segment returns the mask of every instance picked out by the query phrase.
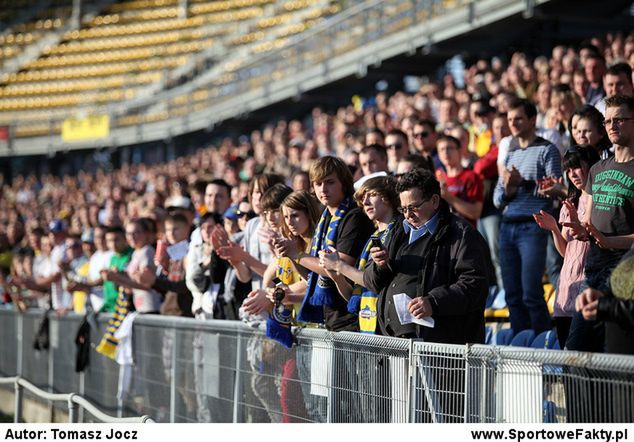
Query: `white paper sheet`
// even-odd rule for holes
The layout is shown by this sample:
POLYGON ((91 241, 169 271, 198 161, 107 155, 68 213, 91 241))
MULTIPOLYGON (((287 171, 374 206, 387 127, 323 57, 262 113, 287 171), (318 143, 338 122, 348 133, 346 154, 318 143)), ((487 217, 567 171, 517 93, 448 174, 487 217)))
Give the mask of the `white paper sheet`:
POLYGON ((187 240, 182 241, 172 245, 167 248, 167 252, 171 260, 177 261, 183 258, 187 255, 188 249, 189 244, 187 240))
POLYGON ((393 296, 394 303, 395 307, 399 320, 403 325, 413 323, 421 325, 430 328, 434 328, 434 319, 431 317, 427 317, 419 319, 414 317, 408 310, 408 305, 412 299, 408 295, 404 293, 400 293, 393 296))

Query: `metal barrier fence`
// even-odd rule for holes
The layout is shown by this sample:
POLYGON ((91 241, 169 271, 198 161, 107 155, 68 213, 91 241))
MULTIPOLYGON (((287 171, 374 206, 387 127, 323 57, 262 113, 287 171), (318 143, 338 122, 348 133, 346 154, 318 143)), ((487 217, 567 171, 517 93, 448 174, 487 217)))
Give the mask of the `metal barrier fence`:
POLYGON ((119 418, 108 415, 102 412, 85 399, 75 393, 63 394, 58 394, 45 392, 19 376, 11 377, 0 378, 0 385, 13 385, 15 393, 14 423, 18 423, 22 422, 23 397, 25 390, 33 394, 37 397, 43 399, 53 402, 63 402, 67 404, 68 410, 68 422, 75 423, 78 421, 78 416, 79 406, 83 407, 82 410, 86 410, 100 422, 111 423, 150 423, 154 421, 148 416, 125 418, 119 418))
MULTIPOLYGON (((0 314, 0 332, 4 338, 0 347, 0 375, 22 375, 50 392, 76 391, 98 407, 118 416, 148 415, 158 422, 594 422, 634 422, 634 357, 506 347, 446 345, 351 333, 333 333, 314 328, 295 329, 297 344, 289 350, 266 338, 261 330, 235 321, 205 321, 149 315, 137 317, 134 326, 133 351, 135 363, 131 368, 130 384, 125 395, 117 399, 121 367, 93 350, 88 368, 81 375, 74 372, 74 339, 81 317, 71 315, 61 318, 51 317, 51 345, 48 351, 35 351, 32 346, 32 337, 42 316, 41 312, 16 313, 2 310, 0 314)), ((98 321, 99 330, 90 334, 95 346, 102 337, 108 319, 104 314, 98 321)), ((79 421, 91 420, 90 416, 80 416, 79 421)))

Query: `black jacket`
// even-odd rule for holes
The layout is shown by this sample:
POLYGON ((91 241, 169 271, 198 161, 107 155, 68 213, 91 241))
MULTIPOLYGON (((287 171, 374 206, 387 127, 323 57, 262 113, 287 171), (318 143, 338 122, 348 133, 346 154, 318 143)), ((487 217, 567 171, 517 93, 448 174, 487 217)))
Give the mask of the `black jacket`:
MULTIPOLYGON (((610 285, 609 289, 604 297, 599 298, 597 315, 597 319, 605 322, 605 351, 609 353, 634 354, 634 300, 626 300, 621 298, 628 297, 629 293, 620 293, 621 297, 619 298, 612 293, 612 283, 615 276, 614 273, 610 278, 610 285)), ((625 253, 618 265, 612 273, 620 272, 619 279, 625 278, 630 281, 631 275, 629 265, 626 265, 626 261, 631 261, 634 256, 634 248, 625 253)), ((631 285, 626 287, 621 286, 619 291, 624 291, 631 290, 631 285)))
POLYGON ((364 284, 371 290, 380 294, 379 305, 379 323, 383 333, 400 336, 411 336, 410 330, 415 331, 415 335, 427 341, 459 344, 484 342, 484 307, 489 288, 495 278, 489 250, 484 238, 465 220, 450 213, 447 203, 441 199, 438 227, 434 236, 420 238, 412 244, 408 244, 408 236, 401 225, 393 231, 392 237, 388 239, 389 265, 385 268, 378 268, 372 261, 364 273, 364 284), (432 307, 435 328, 417 326, 401 326, 394 309, 390 304, 392 296, 405 291, 410 297, 419 296, 428 297, 432 307), (398 287, 400 281, 412 281, 412 266, 418 268, 415 286, 398 287), (410 272, 409 280, 403 275, 410 272))
POLYGON ((605 349, 606 353, 634 354, 634 301, 623 300, 610 296, 599 298, 597 319, 605 322, 605 349))

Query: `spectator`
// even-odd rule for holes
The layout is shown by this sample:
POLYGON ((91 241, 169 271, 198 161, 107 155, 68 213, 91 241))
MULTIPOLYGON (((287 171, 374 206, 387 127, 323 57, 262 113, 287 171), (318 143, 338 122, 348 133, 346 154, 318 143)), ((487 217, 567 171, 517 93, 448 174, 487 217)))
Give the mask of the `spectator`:
POLYGON ((353 264, 361 252, 362 247, 372 230, 372 224, 358 207, 352 207, 353 182, 351 173, 345 164, 338 158, 328 156, 315 161, 312 165, 309 173, 316 196, 325 207, 312 240, 310 256, 302 252, 294 244, 288 244, 278 251, 292 259, 299 265, 310 271, 306 295, 298 317, 299 321, 324 323, 329 330, 350 330, 354 331, 358 329, 356 316, 347 311, 347 302, 337 292, 334 282, 329 278, 327 273, 319 264, 318 252, 330 246, 337 249, 341 258, 349 264, 353 264))
POLYGON ((535 182, 543 177, 552 177, 558 180, 561 176, 561 158, 556 147, 542 138, 535 136, 536 107, 526 100, 519 99, 512 103, 508 116, 509 127, 513 136, 517 141, 519 148, 509 152, 505 162, 505 169, 499 178, 494 193, 494 204, 503 210, 500 232, 500 247, 501 267, 506 298, 510 313, 511 326, 516 333, 526 329, 532 329, 537 333, 551 329, 551 321, 543 294, 541 281, 545 266, 547 235, 534 222, 532 215, 542 210, 552 213, 553 207, 552 200, 538 196, 535 182))
MULTIPOLYGON (((282 218, 282 234, 285 240, 278 239, 274 245, 276 252, 287 247, 286 241, 293 241, 297 243, 297 249, 301 252, 306 253, 310 252, 310 245, 321 211, 321 207, 318 201, 311 193, 304 191, 294 191, 286 196, 280 203, 282 218)), ((281 282, 286 293, 282 302, 295 310, 295 318, 306 293, 306 269, 297 265, 289 258, 277 253, 278 257, 269 266, 264 277, 266 286, 270 288, 274 286, 273 279, 278 278, 281 282)), ((269 290, 266 295, 270 302, 275 302, 273 291, 269 290)))
POLYGON ((593 197, 585 220, 587 233, 596 239, 596 243, 591 244, 586 267, 588 286, 601 290, 606 289, 607 276, 624 254, 633 244, 634 223, 631 218, 634 214, 634 201, 630 196, 630 188, 634 192, 634 170, 630 164, 634 156, 634 130, 632 125, 634 120, 634 97, 617 96, 606 99, 606 118, 605 123, 609 137, 615 148, 615 156, 598 162, 590 171, 586 191, 593 197))
POLYGON ((151 244, 152 227, 143 219, 137 219, 127 223, 125 231, 126 239, 128 243, 134 250, 125 269, 125 273, 117 270, 108 270, 101 276, 106 280, 111 281, 125 288, 131 292, 133 305, 135 310, 140 313, 160 313, 161 297, 159 293, 144 284, 137 283, 134 279, 136 273, 143 271, 146 267, 152 272, 156 271, 154 260, 155 251, 151 244))
POLYGON ((376 128, 371 128, 366 132, 365 139, 365 145, 368 146, 375 144, 382 145, 380 146, 385 146, 385 135, 380 129, 376 128))
POLYGON ((560 229, 553 216, 543 210, 534 215, 536 221, 541 228, 551 232, 557 250, 564 259, 556 295, 554 310, 554 315, 558 339, 562 347, 566 344, 575 308, 575 301, 582 289, 585 278, 584 267, 589 243, 573 238, 571 229, 565 223, 577 223, 585 217, 588 203, 588 195, 585 191, 589 169, 599 159, 597 154, 590 145, 571 147, 566 153, 563 164, 566 175, 571 184, 568 195, 560 214, 559 223, 564 226, 560 229))
POLYGON ((385 147, 378 144, 371 144, 362 148, 359 154, 359 164, 363 177, 381 171, 388 172, 388 155, 385 147))
POLYGON ((603 78, 603 84, 605 92, 605 97, 596 104, 596 108, 605 116, 605 99, 617 95, 634 96, 634 91, 632 73, 632 68, 626 63, 617 63, 607 68, 607 69, 603 78))
POLYGON ((385 245, 389 235, 400 220, 397 210, 398 202, 394 179, 390 177, 377 177, 366 180, 355 194, 355 201, 364 211, 367 217, 374 223, 376 230, 364 246, 363 250, 355 266, 351 266, 341 259, 336 249, 330 248, 319 252, 320 266, 328 271, 328 275, 335 283, 340 294, 348 303, 348 310, 352 313, 358 313, 359 329, 362 333, 374 334, 377 330, 377 304, 379 295, 367 289, 363 281, 364 270, 371 261, 370 256, 370 250, 373 245, 373 238, 377 238, 385 245), (348 281, 352 281, 351 285, 348 281))
POLYGON ((216 234, 217 239, 214 248, 221 258, 226 260, 236 269, 238 278, 242 282, 252 281, 252 291, 262 287, 262 276, 272 257, 271 252, 266 240, 259 235, 260 227, 266 228, 260 202, 262 194, 276 183, 283 183, 282 176, 271 174, 263 174, 257 176, 251 181, 249 195, 250 203, 254 212, 258 216, 250 220, 247 224, 241 244, 231 243, 226 235, 216 234))
POLYGON ((414 147, 417 153, 423 157, 428 164, 428 169, 433 170, 437 167, 439 163, 437 158, 436 149, 437 134, 435 128, 435 123, 431 120, 419 120, 414 123, 412 135, 414 147))
POLYGON ((493 118, 495 115, 495 109, 489 105, 486 100, 481 100, 471 103, 470 110, 470 114, 471 124, 469 128, 469 151, 475 152, 478 157, 484 156, 488 151, 491 145, 492 135, 491 126, 493 118))
POLYGON ((113 251, 108 249, 106 242, 106 235, 107 229, 102 226, 98 226, 93 229, 93 239, 95 250, 90 257, 87 277, 81 281, 77 281, 69 282, 68 290, 80 290, 90 294, 87 301, 90 305, 90 309, 96 311, 100 311, 104 304, 104 293, 103 282, 101 278, 101 271, 109 268, 113 255, 113 251))
POLYGON ((483 203, 483 186, 481 178, 471 170, 463 168, 461 163, 460 148, 460 141, 451 136, 443 135, 438 139, 437 145, 437 149, 440 160, 446 171, 439 170, 437 173, 441 188, 441 196, 450 206, 453 212, 457 213, 463 217, 475 227, 482 211, 483 203))
POLYGON ((219 319, 223 318, 238 319, 238 309, 243 299, 231 298, 223 286, 228 268, 226 262, 219 257, 213 247, 212 236, 214 230, 220 227, 222 219, 220 215, 212 212, 206 212, 200 219, 200 229, 202 242, 198 244, 190 244, 186 260, 185 282, 192 296, 192 314, 198 319, 219 319))
POLYGON ((81 239, 78 235, 69 235, 66 239, 65 249, 66 253, 61 267, 63 272, 62 283, 62 288, 71 295, 71 305, 58 309, 56 313, 61 314, 71 311, 80 314, 84 314, 86 305, 87 293, 81 290, 72 290, 68 287, 70 282, 81 282, 87 280, 89 259, 83 253, 81 239))
POLYGON ((231 203, 230 195, 231 193, 231 188, 223 179, 214 179, 207 184, 204 197, 204 202, 207 211, 223 214, 226 211, 231 203))
POLYGON ((238 223, 239 218, 238 215, 238 204, 233 204, 223 213, 223 225, 226 232, 229 237, 231 237, 240 231, 238 223))
POLYGON ((600 55, 596 53, 590 53, 583 64, 586 77, 589 85, 585 98, 585 103, 595 106, 598 103, 604 98, 606 94, 602 82, 606 69, 605 59, 600 55))
MULTIPOLYGON (((270 250, 274 250, 275 244, 282 239, 283 231, 283 216, 281 210, 281 205, 285 198, 292 193, 292 189, 284 184, 278 183, 272 186, 262 195, 261 206, 265 221, 266 229, 261 229, 261 233, 262 239, 266 240, 270 250)), ((243 304, 243 308, 248 314, 257 315, 265 313, 270 310, 272 306, 266 298, 267 294, 263 288, 268 288, 273 287, 272 281, 279 263, 275 258, 269 264, 263 273, 262 286, 260 289, 253 290, 243 304)))
POLYGON ((188 254, 190 221, 183 214, 174 214, 167 217, 164 222, 165 232, 165 237, 169 246, 167 252, 169 259, 165 274, 158 274, 148 266, 142 267, 132 275, 132 279, 142 286, 151 288, 159 293, 164 298, 159 310, 161 314, 170 316, 193 317, 192 308, 192 295, 186 284, 185 269, 185 258, 188 254))
MULTIPOLYGON (((581 217, 581 224, 569 223, 576 238, 582 240, 592 237, 594 240, 590 244, 585 267, 586 283, 590 288, 605 293, 609 291, 608 282, 609 275, 629 248, 634 244, 634 181, 634 98, 617 95, 606 100, 606 117, 605 124, 610 140, 614 145, 614 156, 600 161, 590 169, 586 191, 591 197, 585 219, 581 217)), ((593 322, 584 322, 580 316, 576 316, 571 327, 571 349, 600 351, 600 343, 588 349, 587 337, 596 334, 597 323, 593 322), (576 328, 579 333, 573 337, 572 328, 576 328)), ((605 343, 617 340, 620 332, 615 324, 608 322, 605 326, 605 343)))
POLYGON ((299 170, 293 174, 291 179, 292 187, 294 191, 301 190, 310 191, 310 182, 308 174, 306 171, 299 170))
POLYGON ((109 277, 115 273, 120 273, 124 272, 132 256, 133 249, 127 245, 125 238, 126 234, 122 228, 118 227, 111 227, 106 230, 105 238, 108 249, 112 254, 108 268, 101 271, 101 278, 103 281, 103 304, 101 311, 114 312, 115 308, 115 304, 118 296, 119 286, 109 277))
POLYGON ((429 161, 425 157, 418 154, 410 154, 400 160, 395 174, 393 175, 397 178, 410 171, 416 169, 420 168, 429 170, 433 172, 434 170, 429 161))
POLYGON ((370 250, 373 262, 366 268, 363 278, 364 286, 379 294, 378 323, 382 334, 407 338, 419 337, 429 342, 440 342, 460 344, 484 342, 484 305, 492 273, 489 254, 485 242, 472 226, 451 214, 448 206, 440 196, 440 186, 430 171, 418 169, 405 174, 396 186, 405 220, 393 233, 385 249, 373 246, 370 250), (395 307, 395 295, 404 293, 412 298, 406 307, 415 318, 434 318, 434 328, 422 327, 413 323, 400 323, 395 307))
POLYGON ((388 164, 388 168, 390 172, 395 173, 398 163, 398 161, 410 153, 407 134, 398 129, 391 129, 388 133, 385 139, 385 146, 387 150, 388 164))
POLYGON ((571 137, 579 144, 585 144, 590 145, 603 159, 614 154, 610 149, 611 145, 604 126, 603 125, 603 117, 600 112, 593 107, 588 105, 584 105, 576 110, 574 114, 578 116, 576 126, 572 128, 571 137))
POLYGON ((499 141, 510 135, 506 114, 497 114, 492 120, 492 143, 486 155, 476 161, 473 170, 483 181, 484 195, 482 212, 477 224, 478 230, 487 241, 496 275, 496 285, 492 288, 487 306, 498 309, 505 306, 502 276, 500 266, 499 243, 499 228, 501 220, 501 211, 493 204, 493 195, 495 186, 498 179, 498 171, 497 162, 499 149, 498 145, 499 141))

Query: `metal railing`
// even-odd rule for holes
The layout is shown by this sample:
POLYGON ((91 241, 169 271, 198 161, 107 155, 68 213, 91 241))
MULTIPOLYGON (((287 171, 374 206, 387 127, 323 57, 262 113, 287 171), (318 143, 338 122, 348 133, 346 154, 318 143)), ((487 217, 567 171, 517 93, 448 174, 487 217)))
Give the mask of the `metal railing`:
POLYGON ((73 423, 78 422, 78 412, 80 406, 101 422, 110 423, 148 423, 155 422, 148 416, 120 418, 106 414, 101 411, 84 398, 74 393, 65 394, 61 393, 56 394, 47 392, 37 387, 23 378, 18 376, 12 377, 0 378, 0 385, 14 384, 15 404, 14 423, 18 423, 22 421, 23 417, 22 413, 23 407, 23 390, 26 389, 41 399, 54 402, 66 402, 68 410, 68 422, 73 423))
MULTIPOLYGON (((206 321, 150 315, 137 317, 134 326, 133 351, 135 363, 132 368, 130 386, 117 397, 120 366, 92 350, 88 368, 81 374, 74 373, 74 338, 81 318, 72 315, 61 318, 51 316, 50 347, 47 351, 32 350, 32 339, 42 314, 37 312, 18 313, 2 310, 0 318, 0 374, 20 375, 49 392, 74 391, 103 410, 118 417, 148 415, 158 422, 467 422, 634 422, 634 357, 628 356, 478 345, 448 345, 344 332, 334 333, 315 328, 294 329, 296 344, 289 350, 266 338, 262 330, 234 321, 206 321)), ((95 346, 102 337, 107 321, 104 315, 98 322, 99 330, 90 334, 95 346)))

